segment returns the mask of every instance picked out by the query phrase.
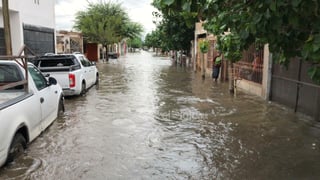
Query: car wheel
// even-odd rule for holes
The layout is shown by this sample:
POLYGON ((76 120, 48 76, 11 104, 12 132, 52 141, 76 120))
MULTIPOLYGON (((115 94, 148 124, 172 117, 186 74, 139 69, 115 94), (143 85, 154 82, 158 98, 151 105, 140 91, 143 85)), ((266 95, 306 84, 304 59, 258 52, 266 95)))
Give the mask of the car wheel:
POLYGON ((81 90, 80 95, 85 95, 86 93, 86 86, 85 82, 82 82, 81 90))
POLYGON ((97 74, 96 79, 95 85, 99 85, 99 74, 98 76, 97 74))
POLYGON ((64 101, 62 96, 59 101, 58 110, 58 117, 63 116, 61 115, 65 112, 64 101))
POLYGON ((25 149, 27 148, 27 145, 26 140, 22 134, 18 133, 14 136, 14 138, 10 146, 9 153, 7 158, 7 162, 5 163, 9 163, 11 162, 16 158, 23 154, 25 149))

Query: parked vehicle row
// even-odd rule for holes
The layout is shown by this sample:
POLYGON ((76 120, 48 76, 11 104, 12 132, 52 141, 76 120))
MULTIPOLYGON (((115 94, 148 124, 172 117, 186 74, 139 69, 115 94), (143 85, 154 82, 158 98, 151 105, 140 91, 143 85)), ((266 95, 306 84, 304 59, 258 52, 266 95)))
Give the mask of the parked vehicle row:
POLYGON ((27 68, 22 66, 24 62, 9 60, 0 60, 0 167, 6 163, 11 162, 17 156, 23 153, 27 146, 27 144, 31 142, 53 122, 58 116, 60 112, 64 111, 64 96, 80 95, 85 94, 88 89, 99 81, 99 74, 94 63, 90 62, 84 55, 78 53, 76 54, 69 54, 61 55, 49 54, 36 58, 33 63, 27 63, 27 68))
POLYGON ((6 162, 13 162, 13 158, 22 153, 29 143, 32 141, 56 119, 60 111, 64 110, 64 101, 62 89, 55 79, 51 77, 47 78, 32 64, 28 62, 27 69, 28 78, 26 78, 26 71, 21 65, 14 61, 0 60, 0 129, 0 167, 6 162))

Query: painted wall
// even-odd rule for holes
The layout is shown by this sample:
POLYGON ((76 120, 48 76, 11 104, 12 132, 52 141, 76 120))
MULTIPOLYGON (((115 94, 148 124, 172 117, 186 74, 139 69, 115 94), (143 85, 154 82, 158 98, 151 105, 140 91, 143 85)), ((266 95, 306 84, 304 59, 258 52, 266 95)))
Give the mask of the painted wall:
MULTIPOLYGON (((17 12, 19 12, 20 16, 20 19, 22 23, 45 27, 50 28, 54 28, 55 26, 55 0, 9 0, 9 7, 10 11, 17 12)), ((2 7, 2 0, 0 3, 0 7, 2 7)), ((2 13, 1 16, 2 18, 2 13)))
MULTIPOLYGON (((11 35, 12 41, 12 49, 13 55, 17 55, 18 52, 24 43, 23 39, 23 24, 27 24, 29 25, 42 27, 54 29, 55 27, 55 0, 9 0, 10 18, 11 35)), ((0 9, 0 28, 3 28, 3 19, 2 12, 0 9)), ((0 1, 0 8, 2 8, 2 1, 0 1)))

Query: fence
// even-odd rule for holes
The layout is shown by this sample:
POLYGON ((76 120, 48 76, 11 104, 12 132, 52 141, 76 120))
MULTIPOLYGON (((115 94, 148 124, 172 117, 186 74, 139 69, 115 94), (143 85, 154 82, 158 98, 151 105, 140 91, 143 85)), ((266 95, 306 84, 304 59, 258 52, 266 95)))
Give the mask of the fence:
POLYGON ((270 100, 278 102, 292 108, 296 112, 301 112, 313 116, 315 120, 320 121, 320 86, 312 82, 308 75, 307 71, 311 65, 308 63, 298 59, 292 59, 290 62, 289 67, 287 68, 277 64, 273 64, 272 71, 272 76, 271 93, 270 100))
POLYGON ((252 45, 248 50, 244 51, 242 55, 242 59, 234 64, 234 72, 235 78, 239 79, 243 79, 257 83, 262 84, 263 68, 263 51, 260 45, 252 45))

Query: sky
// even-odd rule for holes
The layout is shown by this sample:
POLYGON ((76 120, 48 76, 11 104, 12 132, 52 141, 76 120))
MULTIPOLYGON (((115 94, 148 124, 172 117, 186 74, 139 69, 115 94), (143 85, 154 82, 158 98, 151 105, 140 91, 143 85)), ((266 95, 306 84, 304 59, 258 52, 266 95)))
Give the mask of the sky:
MULTIPOLYGON (((120 3, 124 9, 125 9, 129 16, 132 21, 137 22, 143 25, 145 31, 143 34, 150 32, 155 29, 155 25, 152 23, 153 19, 152 12, 156 10, 151 4, 153 0, 104 0, 107 2, 120 3)), ((74 20, 76 12, 81 11, 85 11, 88 6, 88 2, 94 3, 102 1, 100 0, 56 0, 55 12, 56 14, 56 30, 66 30, 71 31, 74 24, 74 20)))

